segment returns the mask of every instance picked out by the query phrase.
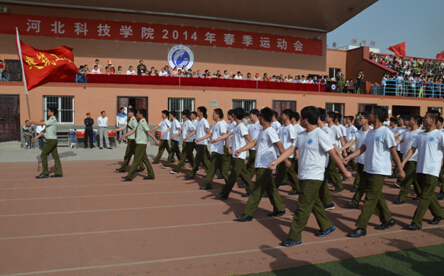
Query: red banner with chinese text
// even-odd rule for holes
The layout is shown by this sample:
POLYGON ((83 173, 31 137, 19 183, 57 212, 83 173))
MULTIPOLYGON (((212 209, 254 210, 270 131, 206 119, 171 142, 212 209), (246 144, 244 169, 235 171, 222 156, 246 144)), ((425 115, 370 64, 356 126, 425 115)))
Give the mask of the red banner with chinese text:
POLYGON ((72 48, 62 46, 49 50, 38 50, 24 43, 20 39, 20 44, 23 62, 24 77, 26 78, 27 90, 29 91, 48 82, 55 81, 68 76, 76 74, 78 69, 73 62, 74 58, 72 52, 72 48))
POLYGON ((0 24, 0 33, 9 34, 14 34, 17 26, 22 35, 75 38, 131 41, 194 45, 223 47, 280 52, 322 56, 322 40, 242 31, 217 29, 186 26, 131 22, 69 18, 12 14, 5 14, 0 14, 0 20, 9 24, 0 24))

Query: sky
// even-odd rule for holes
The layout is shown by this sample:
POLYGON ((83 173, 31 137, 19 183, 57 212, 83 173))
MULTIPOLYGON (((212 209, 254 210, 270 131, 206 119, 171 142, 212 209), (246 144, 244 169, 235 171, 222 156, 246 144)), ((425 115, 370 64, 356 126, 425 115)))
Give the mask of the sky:
POLYGON ((333 48, 333 42, 336 42, 338 48, 351 44, 353 39, 357 39, 358 44, 365 39, 368 47, 371 41, 375 41, 375 48, 379 48, 381 53, 393 53, 386 48, 406 41, 406 56, 426 58, 435 58, 438 53, 444 51, 444 0, 380 0, 369 7, 333 31, 327 34, 327 48, 333 48))

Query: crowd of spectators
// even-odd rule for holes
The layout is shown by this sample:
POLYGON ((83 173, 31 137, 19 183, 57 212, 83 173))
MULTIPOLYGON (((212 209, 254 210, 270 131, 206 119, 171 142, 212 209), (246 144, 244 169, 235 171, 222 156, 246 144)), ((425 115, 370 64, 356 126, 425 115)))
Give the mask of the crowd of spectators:
POLYGON ((269 76, 266 72, 262 76, 258 73, 252 74, 249 71, 245 76, 239 71, 235 73, 231 72, 218 70, 212 74, 208 69, 202 73, 200 69, 194 71, 184 66, 180 68, 175 67, 171 69, 168 64, 159 69, 152 67, 148 69, 141 59, 135 71, 132 65, 126 71, 119 65, 116 70, 110 59, 108 61, 108 65, 104 68, 98 63, 100 63, 99 59, 96 59, 91 71, 86 64, 81 66, 76 78, 76 82, 86 82, 86 74, 129 75, 156 76, 189 77, 187 78, 206 78, 229 79, 249 80, 264 81, 285 82, 289 83, 324 84, 328 81, 328 76, 316 75, 312 75, 308 76, 302 75, 293 76, 289 74, 285 76, 282 74, 269 76))

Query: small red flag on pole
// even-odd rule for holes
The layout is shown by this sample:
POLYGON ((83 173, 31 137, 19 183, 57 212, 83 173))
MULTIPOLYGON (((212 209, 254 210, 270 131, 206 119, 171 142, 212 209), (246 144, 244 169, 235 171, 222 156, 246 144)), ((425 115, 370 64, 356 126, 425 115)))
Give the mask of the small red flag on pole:
POLYGON ((393 52, 397 55, 400 55, 405 56, 406 54, 406 42, 402 42, 402 43, 392 46, 391 46, 387 49, 393 52))

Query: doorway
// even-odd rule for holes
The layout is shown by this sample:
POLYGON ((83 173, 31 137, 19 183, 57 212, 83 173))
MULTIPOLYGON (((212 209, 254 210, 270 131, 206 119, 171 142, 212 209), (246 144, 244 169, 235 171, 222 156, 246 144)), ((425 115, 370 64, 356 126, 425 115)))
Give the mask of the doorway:
POLYGON ((418 106, 394 106, 396 105, 392 106, 392 112, 393 116, 402 115, 411 115, 420 114, 420 107, 418 106))
MULTIPOLYGON (((128 106, 132 106, 132 108, 139 109, 144 109, 148 111, 148 97, 127 96, 119 96, 118 95, 117 100, 116 114, 120 112, 120 108, 123 107, 125 108, 125 113, 127 113, 127 110, 128 106)), ((146 118, 147 123, 148 122, 148 118, 146 118)), ((147 111, 147 115, 148 117, 148 113, 147 111)))
POLYGON ((0 142, 11 141, 20 141, 20 99, 19 95, 0 95, 0 142))

